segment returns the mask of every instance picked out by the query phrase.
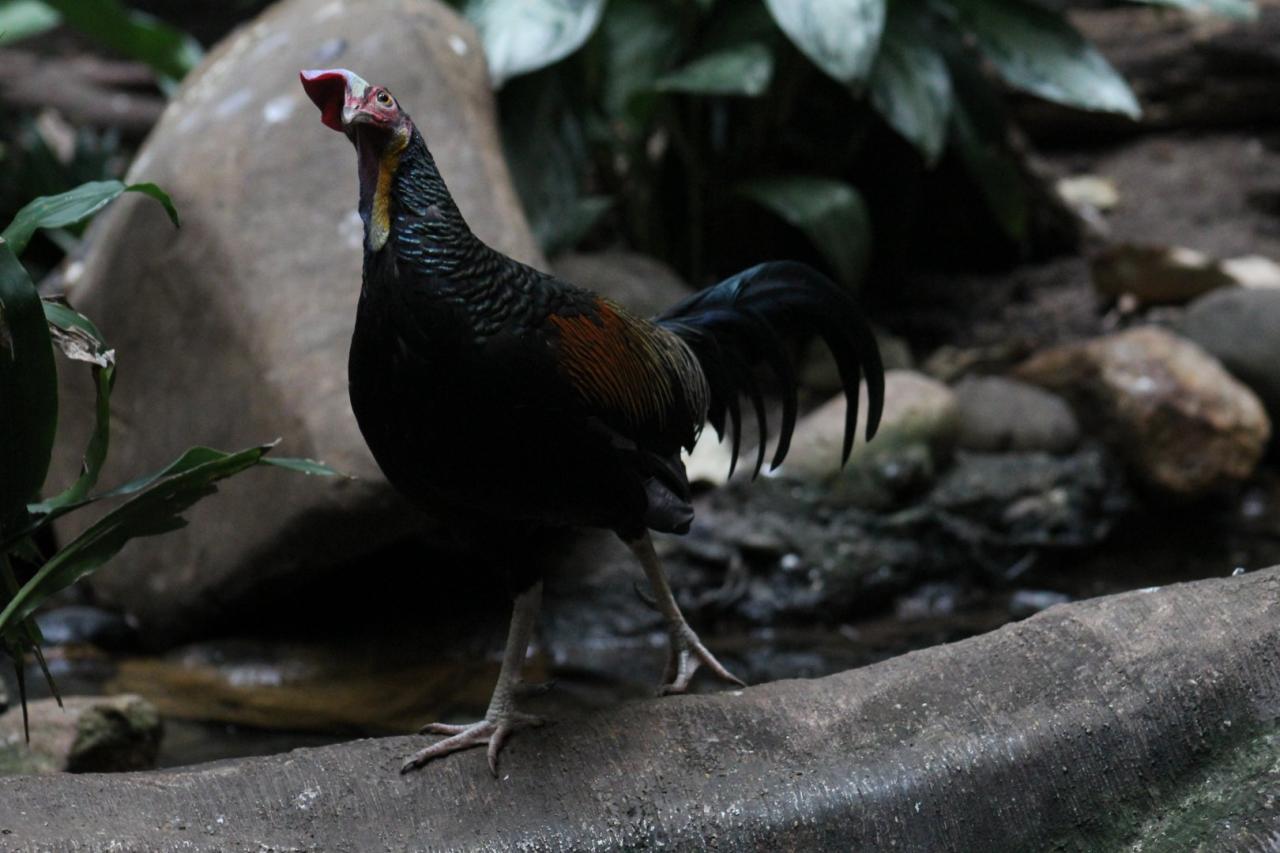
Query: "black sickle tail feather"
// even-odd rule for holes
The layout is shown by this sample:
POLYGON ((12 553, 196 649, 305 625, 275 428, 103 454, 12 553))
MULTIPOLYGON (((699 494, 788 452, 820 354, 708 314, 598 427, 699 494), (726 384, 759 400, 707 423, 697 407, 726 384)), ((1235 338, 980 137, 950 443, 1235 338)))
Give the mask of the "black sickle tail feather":
POLYGON ((878 427, 883 408, 884 390, 883 367, 876 342, 855 301, 832 281, 809 266, 794 262, 770 262, 748 269, 673 306, 655 320, 689 344, 702 367, 710 389, 708 420, 723 439, 726 434, 726 416, 732 437, 731 472, 736 464, 741 444, 741 415, 738 398, 745 394, 754 406, 759 432, 759 447, 755 475, 763 466, 768 435, 764 403, 751 368, 764 361, 777 376, 783 392, 783 410, 777 446, 770 467, 775 468, 786 458, 797 417, 797 394, 795 374, 778 332, 789 334, 820 333, 834 355, 848 403, 841 463, 845 464, 851 452, 856 429, 860 382, 865 376, 870 404, 865 435, 869 441, 878 427))

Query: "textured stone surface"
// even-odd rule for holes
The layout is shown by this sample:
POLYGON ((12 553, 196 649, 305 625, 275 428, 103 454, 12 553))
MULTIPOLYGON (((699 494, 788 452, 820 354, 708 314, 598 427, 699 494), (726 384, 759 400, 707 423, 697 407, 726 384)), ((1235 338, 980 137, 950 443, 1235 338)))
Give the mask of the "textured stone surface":
POLYGON ((1195 496, 1249 477, 1260 459, 1270 436, 1270 422, 1256 395, 1227 372, 1218 361, 1195 344, 1156 327, 1139 327, 1129 331, 1045 350, 1022 364, 1015 373, 1021 378, 1063 394, 1074 403, 1081 418, 1104 436, 1148 484, 1178 496, 1195 496))
POLYGON ((955 387, 959 414, 958 446, 965 449, 984 451, 1030 451, 1067 452, 1075 447, 1080 437, 1080 428, 1074 414, 1062 398, 1026 383, 1001 377, 977 377, 964 380, 955 387))
MULTIPOLYGON (((105 600, 136 612, 148 637, 165 641, 200 630, 231 615, 265 585, 285 586, 385 543, 423 523, 381 478, 358 432, 347 398, 346 360, 360 280, 361 246, 355 155, 348 140, 322 126, 296 77, 301 68, 345 66, 395 91, 424 133, 464 214, 481 237, 519 258, 541 263, 502 159, 484 58, 472 27, 442 4, 428 0, 286 0, 226 39, 186 81, 130 168, 130 181, 154 181, 171 193, 184 221, 176 233, 154 201, 123 197, 94 224, 87 258, 66 271, 74 304, 95 320, 119 355, 112 446, 104 483, 111 484, 160 467, 193 443, 231 449, 283 436, 278 454, 317 457, 359 478, 353 481, 322 480, 257 469, 222 487, 224 494, 193 509, 188 529, 134 543, 93 582, 105 600)), ((86 371, 63 371, 63 420, 55 482, 69 482, 77 468, 92 409, 86 371)), ((85 519, 78 513, 60 529, 64 535, 85 519)))
POLYGON ((503 752, 500 779, 490 777, 480 749, 456 755, 405 777, 397 773, 401 756, 422 743, 421 737, 371 740, 183 770, 118 776, 29 777, 6 782, 0 820, 5 846, 14 849, 179 849, 686 850, 1076 850, 1167 849, 1262 849, 1280 828, 1280 776, 1275 762, 1280 696, 1280 569, 1136 593, 1051 608, 1031 619, 973 639, 928 649, 820 680, 784 681, 739 691, 637 702, 515 736, 503 752))

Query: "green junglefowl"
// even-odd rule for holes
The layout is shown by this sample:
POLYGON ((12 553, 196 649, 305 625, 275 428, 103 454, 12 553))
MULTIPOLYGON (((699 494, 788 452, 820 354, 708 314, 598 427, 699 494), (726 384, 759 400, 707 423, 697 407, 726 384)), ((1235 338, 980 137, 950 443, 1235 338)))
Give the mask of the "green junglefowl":
MULTIPOLYGON (((543 531, 590 527, 614 531, 643 566, 668 629, 670 649, 663 693, 684 693, 699 666, 731 684, 742 684, 709 651, 683 617, 655 552, 650 532, 686 533, 694 515, 681 450, 692 448, 705 422, 730 439, 735 462, 741 445, 740 398, 753 403, 760 439, 755 471, 765 463, 766 411, 752 369, 760 362, 776 373, 783 393, 781 422, 772 465, 785 459, 797 416, 796 384, 783 336, 822 335, 834 354, 848 402, 843 451, 846 460, 853 444, 860 379, 868 383, 867 438, 875 432, 883 404, 883 370, 875 341, 850 295, 813 269, 795 262, 765 262, 695 294, 649 320, 634 315, 623 306, 503 255, 475 236, 455 204, 419 128, 387 88, 370 84, 348 69, 302 71, 302 84, 328 127, 345 135, 356 148, 360 214, 364 223, 363 280, 349 356, 349 397, 362 434, 386 478, 409 499, 435 512, 529 544, 543 531)), ((484 719, 469 725, 432 724, 423 731, 446 736, 406 758, 406 771, 458 750, 487 744, 491 770, 508 735, 541 720, 519 709, 521 670, 542 598, 542 568, 516 550, 503 571, 515 601, 501 671, 484 719)))

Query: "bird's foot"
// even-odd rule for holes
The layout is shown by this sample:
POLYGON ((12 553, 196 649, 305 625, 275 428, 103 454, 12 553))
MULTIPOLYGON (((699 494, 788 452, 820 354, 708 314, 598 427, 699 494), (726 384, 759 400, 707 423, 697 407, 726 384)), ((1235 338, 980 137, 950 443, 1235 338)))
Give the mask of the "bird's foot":
POLYGON ((670 652, 663 687, 659 690, 661 696, 686 693, 695 672, 704 665, 718 678, 739 687, 746 687, 745 683, 725 668, 705 646, 690 626, 682 621, 671 632, 670 652))
POLYGON ((445 739, 432 744, 408 757, 401 767, 401 772, 406 773, 424 765, 432 760, 466 749, 488 744, 487 756, 491 772, 496 778, 498 755, 508 736, 519 729, 543 725, 545 721, 542 717, 513 710, 500 714, 494 714, 476 723, 460 725, 431 723, 421 729, 419 733, 446 735, 445 739))

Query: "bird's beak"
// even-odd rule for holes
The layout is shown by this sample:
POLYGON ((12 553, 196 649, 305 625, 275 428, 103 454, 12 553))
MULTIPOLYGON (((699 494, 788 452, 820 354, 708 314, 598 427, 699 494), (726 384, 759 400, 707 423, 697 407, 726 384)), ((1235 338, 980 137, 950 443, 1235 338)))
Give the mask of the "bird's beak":
POLYGON ((361 120, 360 108, 370 84, 347 69, 330 69, 326 70, 305 70, 299 73, 304 90, 321 111, 323 123, 335 131, 348 132, 352 124, 361 120))

